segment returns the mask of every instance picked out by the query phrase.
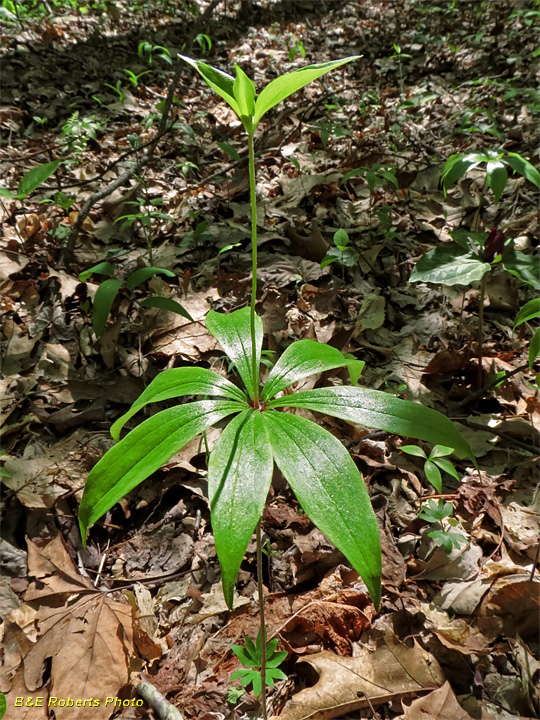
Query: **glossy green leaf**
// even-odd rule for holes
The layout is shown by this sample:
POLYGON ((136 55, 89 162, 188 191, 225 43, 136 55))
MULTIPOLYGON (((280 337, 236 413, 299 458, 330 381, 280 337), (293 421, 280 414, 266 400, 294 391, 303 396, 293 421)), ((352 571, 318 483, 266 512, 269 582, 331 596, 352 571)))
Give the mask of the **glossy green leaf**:
POLYGON ((112 426, 110 430, 112 436, 115 440, 119 439, 121 430, 128 420, 149 403, 158 402, 178 397, 199 395, 223 397, 243 403, 247 403, 247 398, 243 391, 236 387, 228 380, 205 368, 193 367, 181 367, 162 371, 147 387, 127 412, 122 415, 112 426))
POLYGON ((6 697, 4 693, 0 691, 0 720, 4 717, 7 708, 6 697))
POLYGON ((505 160, 512 169, 524 177, 540 189, 540 173, 534 166, 517 153, 511 152, 506 152, 505 160))
POLYGON ((415 266, 409 280, 411 282, 424 282, 447 285, 467 285, 481 280, 485 273, 489 271, 491 267, 489 263, 485 263, 471 251, 466 253, 459 247, 445 245, 437 247, 423 255, 415 266))
POLYGON ((175 273, 165 268, 153 267, 145 267, 134 271, 134 272, 129 275, 126 281, 126 287, 130 290, 132 290, 150 278, 158 274, 162 274, 168 277, 176 277, 175 273))
POLYGON ((434 446, 430 453, 430 459, 438 458, 447 456, 453 454, 453 449, 449 447, 439 444, 434 446))
POLYGON ((484 153, 478 153, 470 153, 464 156, 457 154, 450 156, 446 162, 441 177, 441 181, 445 190, 469 171, 475 168, 480 162, 484 162, 488 160, 484 153))
POLYGON ((25 197, 35 190, 49 178, 57 169, 60 163, 59 159, 51 162, 35 167, 24 175, 19 182, 18 191, 18 197, 25 197))
POLYGON ((523 323, 540 316, 540 298, 535 298, 528 302, 522 307, 518 313, 514 322, 514 329, 523 323))
POLYGON ((195 323, 195 321, 184 307, 176 301, 170 298, 159 296, 152 296, 141 301, 140 303, 141 307, 155 308, 164 310, 178 314, 195 323))
POLYGON ((400 447, 401 451, 409 455, 419 457, 423 459, 427 459, 427 456, 423 449, 415 445, 404 445, 400 447))
POLYGON ((440 471, 438 467, 430 460, 426 460, 424 467, 424 471, 428 480, 433 486, 439 494, 442 493, 442 479, 440 471))
POLYGON ((226 142, 222 141, 215 141, 219 148, 234 161, 241 161, 241 157, 237 150, 233 146, 226 142))
POLYGON ((122 280, 118 278, 111 278, 102 282, 99 286, 95 294, 93 304, 93 327, 95 335, 99 338, 103 332, 115 298, 122 284, 122 280))
POLYGON ((80 273, 79 278, 80 282, 85 282, 91 275, 95 273, 109 276, 113 276, 115 272, 114 266, 110 262, 103 261, 80 273))
POLYGON ((398 398, 385 392, 358 387, 336 386, 305 391, 270 401, 269 407, 299 407, 323 413, 349 421, 395 434, 450 447, 461 457, 468 457, 474 461, 474 456, 468 443, 449 419, 437 411, 419 404, 398 398))
POLYGON ((240 118, 241 114, 240 108, 234 94, 234 86, 235 80, 232 76, 201 61, 179 54, 179 57, 198 71, 201 76, 209 86, 223 98, 240 118))
POLYGON ((263 510, 270 487, 273 468, 273 459, 267 431, 261 412, 249 409, 234 418, 223 431, 210 456, 208 471, 208 490, 211 509, 212 531, 215 539, 216 549, 222 572, 223 593, 228 606, 232 609, 235 581, 248 544, 263 510))
POLYGON ((433 458, 433 462, 441 469, 453 477, 458 481, 460 480, 459 476, 457 472, 452 463, 444 458, 433 458))
POLYGON ((281 76, 270 82, 260 93, 255 104, 255 109, 254 126, 256 127, 266 112, 277 105, 286 98, 312 81, 331 71, 345 64, 360 58, 360 54, 340 59, 307 66, 281 76))
POLYGON ((508 174, 504 163, 500 161, 490 161, 487 165, 487 179, 488 185, 494 193, 496 203, 498 202, 506 185, 508 178, 508 174))
POLYGON ((239 107, 240 113, 240 117, 249 133, 252 129, 252 120, 255 104, 255 86, 253 82, 242 69, 238 64, 235 64, 236 77, 234 83, 233 89, 234 95, 239 107))
POLYGON ((193 438, 208 428, 226 417, 243 409, 239 403, 227 400, 204 400, 174 407, 163 411, 146 420, 129 433, 125 438, 111 448, 93 468, 87 478, 83 495, 79 509, 79 522, 82 538, 85 539, 88 528, 123 497, 160 467, 193 438))
POLYGON ((261 398, 265 401, 273 397, 278 393, 299 380, 308 376, 348 365, 351 361, 335 348, 309 339, 305 339, 292 343, 284 352, 274 366, 268 377, 261 394, 261 398))
POLYGON ((0 197, 4 197, 12 199, 18 199, 18 195, 9 190, 5 188, 0 188, 0 197))
POLYGON ((503 253, 502 263, 503 267, 509 272, 517 277, 523 282, 533 287, 538 291, 540 290, 540 261, 538 256, 530 255, 526 255, 522 252, 511 249, 503 253))
POLYGON ((536 359, 540 353, 540 328, 537 328, 532 337, 530 344, 528 357, 529 359, 529 366, 531 370, 536 359))
POLYGON ((333 435, 314 423, 298 416, 270 411, 263 412, 263 417, 267 425, 275 461, 292 488, 302 507, 312 521, 344 555, 361 576, 367 586, 374 604, 378 607, 381 595, 381 553, 378 527, 367 490, 360 473, 346 449, 333 435))
MULTIPOLYGON (((218 340, 226 354, 234 363, 248 391, 250 397, 254 397, 251 359, 252 353, 250 318, 250 309, 246 307, 227 314, 220 313, 210 310, 206 319, 206 325, 210 333, 218 340)), ((263 336, 263 328, 261 319, 256 314, 255 319, 256 341, 256 359, 257 367, 260 366, 261 351, 263 336)))

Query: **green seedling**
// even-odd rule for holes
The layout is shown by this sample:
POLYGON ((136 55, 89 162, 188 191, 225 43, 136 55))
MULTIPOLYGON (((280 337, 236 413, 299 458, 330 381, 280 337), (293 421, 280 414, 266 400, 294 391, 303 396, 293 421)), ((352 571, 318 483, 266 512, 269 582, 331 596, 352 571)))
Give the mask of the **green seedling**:
POLYGON ((126 93, 122 86, 122 82, 119 78, 114 85, 108 83, 104 83, 104 85, 114 91, 117 95, 120 103, 124 103, 126 97, 126 93))
POLYGON ((165 46, 154 45, 146 40, 139 43, 137 52, 140 58, 146 61, 151 66, 154 55, 172 66, 171 52, 165 46))
POLYGON ((402 64, 403 60, 408 59, 412 59, 412 55, 403 52, 401 48, 398 44, 394 43, 393 44, 394 53, 390 57, 390 59, 397 59, 399 75, 400 95, 403 96, 404 94, 403 71, 402 64))
POLYGON ((227 695, 227 702, 233 705, 235 705, 245 693, 245 689, 236 687, 229 687, 227 695))
MULTIPOLYGON (((518 313, 514 322, 514 329, 526 322, 536 318, 540 317, 540 298, 535 298, 524 305, 518 313)), ((530 343, 528 356, 529 368, 532 370, 537 357, 540 355, 540 325, 534 332, 530 343)), ((540 388, 540 372, 536 377, 536 385, 540 388)))
MULTIPOLYGON (((231 675, 231 680, 240 678, 241 685, 245 687, 252 684, 254 693, 258 697, 262 694, 263 682, 263 673, 262 669, 263 661, 261 634, 260 629, 255 644, 247 635, 245 639, 245 646, 232 645, 231 648, 244 667, 231 675)), ((277 651, 278 637, 266 643, 265 662, 265 675, 264 684, 272 689, 276 680, 287 680, 285 673, 278 668, 287 656, 287 651, 277 651)))
POLYGON ((177 225, 178 223, 172 216, 157 209, 165 202, 162 197, 155 198, 151 199, 146 196, 125 202, 128 205, 132 205, 138 208, 138 212, 128 213, 117 218, 114 222, 116 223, 121 222, 121 231, 136 224, 141 226, 147 245, 150 264, 153 265, 153 246, 152 242, 153 234, 153 223, 155 219, 162 219, 177 225))
POLYGON ((296 58, 298 53, 304 60, 306 56, 306 52, 304 47, 303 40, 300 40, 290 48, 288 58, 289 62, 293 62, 296 58))
POLYGON ((497 204, 507 184, 508 176, 508 169, 522 176, 540 189, 540 174, 537 169, 519 154, 501 149, 499 150, 489 149, 485 151, 475 151, 464 154, 453 154, 447 160, 441 177, 441 181, 445 194, 450 186, 470 171, 478 168, 485 172, 485 183, 492 191, 497 204))
MULTIPOLYGON (((152 277, 159 274, 169 277, 177 277, 172 271, 163 268, 153 267, 145 267, 137 269, 124 279, 115 277, 115 267, 107 261, 103 261, 79 274, 79 281, 86 282, 93 274, 109 276, 107 280, 101 282, 94 296, 93 309, 93 330, 98 339, 103 333, 115 299, 121 288, 125 287, 128 291, 132 291, 152 277)), ((178 314, 193 322, 193 318, 189 314, 179 303, 170 298, 159 296, 152 296, 144 299, 138 303, 140 307, 161 309, 178 314)))
POLYGON ((364 177, 368 185, 370 191, 373 196, 377 187, 383 186, 388 183, 394 185, 396 189, 399 189, 399 184, 395 174, 397 170, 395 166, 390 164, 383 164, 375 163, 369 167, 359 167, 345 174, 339 183, 342 184, 354 177, 360 176, 364 177))
POLYGON ((458 548, 468 542, 466 537, 463 533, 454 531, 451 528, 459 524, 457 520, 451 517, 454 509, 451 502, 446 502, 440 499, 436 503, 433 499, 429 499, 417 516, 431 524, 434 528, 427 535, 434 540, 436 545, 443 548, 446 553, 450 554, 454 548, 458 548))
POLYGON ((407 454, 425 459, 424 468, 424 473, 429 481, 437 491, 438 493, 442 493, 442 482, 441 469, 459 481, 459 477, 452 463, 445 458, 453 453, 453 449, 442 445, 437 445, 433 448, 428 456, 423 449, 415 445, 403 445, 400 449, 407 454))
POLYGON ((103 130, 104 126, 104 122, 100 120, 94 115, 89 115, 85 118, 80 117, 79 111, 75 111, 66 122, 62 128, 61 133, 64 140, 67 144, 68 151, 73 153, 75 157, 75 162, 79 160, 81 155, 87 148, 89 141, 97 139, 97 134, 103 130))
MULTIPOLYGON (((261 638, 266 637, 262 578, 261 517, 271 485, 274 463, 279 467, 311 521, 341 550, 363 579, 377 607, 381 597, 381 552, 377 523, 363 479, 342 442, 316 423, 281 409, 307 408, 352 422, 451 447, 458 453, 472 458, 472 450, 451 421, 431 408, 390 396, 381 391, 349 386, 333 386, 289 394, 282 392, 307 376, 356 364, 334 347, 306 339, 291 344, 278 360, 260 388, 260 362, 264 325, 255 310, 257 289, 257 220, 254 139, 256 128, 267 112, 310 82, 354 60, 357 56, 311 65, 274 79, 257 96, 254 83, 237 64, 235 77, 204 63, 181 55, 230 106, 243 123, 248 139, 252 243, 252 289, 250 306, 225 314, 209 310, 205 325, 235 365, 245 390, 209 370, 198 367, 169 368, 158 375, 129 409, 110 429, 117 443, 98 462, 88 476, 79 510, 80 532, 85 543, 88 528, 137 485, 157 470, 189 441, 217 423, 232 416, 210 454, 208 466, 208 487, 213 535, 221 568, 224 597, 229 608, 233 607, 235 582, 249 541, 256 531, 261 638), (120 432, 127 421, 149 403, 185 396, 205 397, 161 411, 141 423, 120 440, 120 432)), ((260 654, 260 677, 266 678, 266 643, 262 642, 260 654)), ((263 720, 267 718, 265 682, 261 682, 261 705, 263 720)))
POLYGON ((55 161, 40 165, 32 169, 23 175, 19 182, 17 192, 15 193, 5 188, 0 188, 0 197, 19 200, 23 200, 30 194, 38 188, 50 177, 55 173, 59 166, 60 160, 55 161))
POLYGON ((132 85, 136 88, 138 87, 139 79, 143 76, 150 73, 150 70, 146 71, 136 74, 128 69, 124 69, 124 72, 128 75, 128 79, 132 85))
POLYGON ((51 204, 61 209, 63 212, 68 213, 75 202, 75 198, 67 196, 63 191, 59 191, 55 193, 52 199, 46 199, 40 202, 43 204, 51 204))
POLYGON ((207 34, 199 33, 195 38, 194 42, 198 44, 200 48, 202 53, 205 54, 210 51, 212 47, 212 43, 210 38, 207 34))
POLYGON ((323 268, 334 262, 338 261, 342 266, 353 267, 358 261, 359 255, 354 249, 349 246, 350 239, 348 234, 344 229, 340 229, 333 234, 333 239, 335 247, 330 249, 319 265, 323 268))

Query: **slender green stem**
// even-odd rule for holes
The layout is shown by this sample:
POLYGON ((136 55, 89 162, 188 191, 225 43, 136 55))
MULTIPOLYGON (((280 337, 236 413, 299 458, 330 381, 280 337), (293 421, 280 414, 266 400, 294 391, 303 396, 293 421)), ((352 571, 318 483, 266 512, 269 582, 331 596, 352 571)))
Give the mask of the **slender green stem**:
POLYGON ((478 322, 478 335, 477 339, 478 345, 478 388, 481 388, 483 384, 483 338, 484 328, 483 330, 484 322, 484 304, 486 291, 487 273, 485 273, 481 280, 479 313, 478 322))
POLYGON ((252 347, 252 368, 253 396, 254 406, 258 408, 259 398, 259 371, 256 354, 255 308, 256 304, 257 280, 257 224, 255 171, 254 152, 253 132, 248 132, 249 156, 249 176, 250 190, 251 212, 252 236, 252 284, 250 312, 251 339, 252 347))
POLYGON ((262 686, 261 701, 262 719, 267 720, 266 693, 266 634, 264 589, 263 584, 262 557, 261 524, 260 518, 256 527, 256 536, 257 548, 256 552, 259 607, 261 642, 261 672, 262 686))

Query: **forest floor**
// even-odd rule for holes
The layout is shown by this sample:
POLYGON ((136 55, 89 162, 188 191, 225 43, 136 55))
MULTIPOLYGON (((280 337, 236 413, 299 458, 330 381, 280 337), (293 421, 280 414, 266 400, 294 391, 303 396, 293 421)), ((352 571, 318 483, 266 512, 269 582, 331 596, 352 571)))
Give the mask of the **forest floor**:
MULTIPOLYGON (((479 465, 453 457, 456 476, 443 471, 440 492, 427 481, 423 459, 400 450, 409 440, 326 417, 315 418, 345 444, 365 479, 380 526, 383 555, 383 601, 377 612, 360 577, 309 520, 277 471, 263 518, 268 631, 289 654, 282 668, 289 677, 268 694, 272 715, 291 720, 370 717, 505 720, 536 717, 539 710, 539 578, 535 573, 540 529, 538 385, 527 357, 537 318, 513 328, 516 316, 538 286, 538 188, 512 169, 497 203, 481 163, 443 191, 439 178, 451 154, 500 149, 539 165, 538 2, 358 1, 258 0, 251 9, 234 2, 198 3, 207 16, 194 15, 195 3, 139 1, 86 12, 41 9, 17 19, 6 2, 1 21, 0 185, 17 195, 22 177, 36 166, 60 160, 57 171, 24 198, 0 197, 3 433, 0 613, 3 618, 3 690, 7 695, 7 719, 156 718, 154 709, 133 706, 141 672, 189 720, 258 717, 258 700, 229 677, 240 665, 230 646, 258 633, 255 541, 248 546, 232 613, 223 598, 207 500, 205 448, 198 437, 96 523, 83 550, 76 516, 88 471, 112 444, 109 428, 162 369, 194 365, 228 373, 222 351, 203 323, 209 309, 228 311, 249 304, 251 269, 247 152, 239 121, 187 64, 181 71, 167 125, 148 163, 142 162, 156 133, 181 50, 230 72, 236 61, 260 87, 279 74, 306 64, 359 53, 364 57, 300 91, 263 119, 256 141, 260 272, 257 311, 264 321, 266 359, 272 363, 294 339, 315 338, 366 362, 359 384, 433 407, 453 419, 472 447, 479 465), (416 262, 435 246, 453 247, 455 230, 481 244, 494 227, 533 269, 527 285, 497 261, 490 265, 484 296, 479 283, 408 282, 416 262), (151 295, 175 300, 195 319, 142 303, 151 295), (49 698, 102 699, 94 708, 47 706, 49 698), (125 281, 134 270, 147 266, 164 269, 133 289, 125 281), (114 292, 95 294, 113 272, 114 292), (445 506, 452 513, 438 523, 432 514, 445 506), (482 360, 477 334, 483 300, 482 360), (80 274, 102 262, 101 272, 80 274)), ((302 389, 349 382, 339 370, 305 381, 302 389)), ((147 415, 171 405, 167 401, 146 408, 147 415)), ((218 429, 206 433, 210 449, 219 435, 218 429)))

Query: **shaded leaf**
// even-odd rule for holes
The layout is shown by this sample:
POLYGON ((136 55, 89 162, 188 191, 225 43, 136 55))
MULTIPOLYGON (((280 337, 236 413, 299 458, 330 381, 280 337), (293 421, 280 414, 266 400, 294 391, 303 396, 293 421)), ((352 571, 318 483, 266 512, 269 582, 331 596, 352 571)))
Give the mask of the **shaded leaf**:
POLYGON ((158 274, 162 274, 168 277, 176 277, 175 273, 165 268, 151 267, 145 267, 134 271, 134 272, 129 275, 126 281, 126 287, 130 290, 132 290, 150 278, 158 274))
POLYGON ((451 286, 456 285, 467 285, 480 280, 490 269, 490 265, 482 261, 472 251, 464 253, 462 249, 451 246, 439 246, 423 255, 416 264, 409 279, 410 282, 426 282, 451 286))
POLYGON ((181 304, 171 298, 158 296, 154 296, 145 299, 139 303, 141 307, 156 308, 179 314, 192 322, 196 322, 194 320, 181 304))
POLYGON ((111 278, 101 283, 98 288, 94 297, 93 308, 93 327, 95 335, 99 338, 103 332, 115 298, 122 284, 122 280, 118 278, 111 278))
POLYGON ((18 197, 25 197, 36 189, 48 179, 57 169, 60 163, 59 159, 54 161, 38 166, 26 173, 20 180, 18 188, 18 197))

